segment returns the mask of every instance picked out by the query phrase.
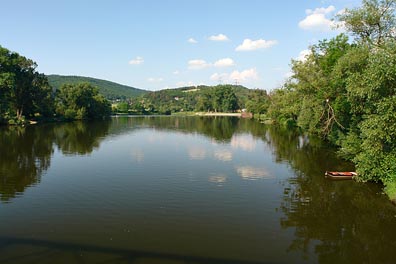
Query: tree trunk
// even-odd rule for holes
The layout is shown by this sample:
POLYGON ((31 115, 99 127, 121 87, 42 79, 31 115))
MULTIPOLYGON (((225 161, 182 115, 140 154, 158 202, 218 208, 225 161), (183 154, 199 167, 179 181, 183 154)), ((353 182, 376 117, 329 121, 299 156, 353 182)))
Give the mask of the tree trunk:
POLYGON ((23 111, 23 107, 20 108, 22 109, 17 109, 16 113, 18 121, 19 120, 23 119, 22 118, 23 111))

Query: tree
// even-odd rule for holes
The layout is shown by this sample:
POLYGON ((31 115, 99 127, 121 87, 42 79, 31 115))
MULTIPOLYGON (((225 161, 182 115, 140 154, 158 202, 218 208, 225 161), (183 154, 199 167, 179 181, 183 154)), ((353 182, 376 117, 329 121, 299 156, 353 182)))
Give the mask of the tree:
POLYGON ((66 84, 62 86, 57 92, 56 97, 56 110, 58 114, 67 118, 68 119, 92 119, 107 116, 111 113, 111 108, 110 104, 103 96, 98 93, 98 88, 93 86, 88 83, 81 83, 79 84, 66 84))
POLYGON ((235 111, 239 108, 238 101, 232 86, 230 85, 219 85, 215 87, 214 87, 212 91, 212 97, 211 95, 213 109, 216 113, 217 111, 224 112, 231 112, 235 111))
POLYGON ((123 113, 127 113, 129 108, 128 102, 121 102, 116 105, 117 111, 123 113))
POLYGON ((339 138, 339 134, 346 133, 345 129, 348 125, 349 105, 346 95, 347 93, 345 84, 335 77, 337 66, 342 57, 353 47, 348 42, 348 36, 341 34, 332 39, 320 41, 317 45, 313 45, 310 49, 310 53, 305 60, 293 60, 291 65, 293 74, 291 78, 285 85, 284 89, 276 91, 271 95, 271 104, 269 108, 269 112, 271 116, 280 122, 289 126, 296 124, 304 130, 310 133, 319 135, 334 142, 339 138))
POLYGON ((250 93, 246 105, 248 111, 254 114, 266 114, 269 106, 269 98, 266 91, 257 89, 250 93))
POLYGON ((21 120, 23 115, 32 116, 36 113, 48 115, 52 112, 52 91, 45 76, 36 72, 37 64, 31 60, 19 55, 18 53, 12 52, 0 46, 0 99, 1 105, 0 110, 0 114, 4 115, 8 111, 10 115, 14 115, 21 120))
POLYGON ((396 24, 395 14, 396 2, 395 0, 363 0, 363 4, 361 7, 353 9, 347 9, 337 17, 342 23, 342 25, 359 40, 370 45, 380 46, 389 40, 394 40, 396 36, 395 28, 396 24))

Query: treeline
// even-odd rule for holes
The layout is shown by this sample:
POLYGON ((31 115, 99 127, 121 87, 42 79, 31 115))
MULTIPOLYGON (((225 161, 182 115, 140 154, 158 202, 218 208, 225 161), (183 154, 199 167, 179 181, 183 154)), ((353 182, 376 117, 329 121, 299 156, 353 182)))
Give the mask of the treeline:
POLYGON ((382 182, 386 185, 385 191, 392 197, 396 199, 396 21, 395 16, 396 0, 364 0, 361 7, 354 9, 348 9, 336 17, 337 21, 355 38, 351 42, 346 35, 342 34, 330 40, 323 40, 310 48, 310 54, 301 61, 296 60, 292 61, 292 77, 285 84, 283 88, 273 91, 270 95, 270 105, 265 112, 279 123, 289 126, 299 126, 303 131, 321 136, 330 142, 339 146, 339 154, 355 163, 360 180, 382 182))
POLYGON ((103 95, 107 99, 112 101, 121 100, 125 101, 129 98, 135 97, 148 92, 144 90, 116 83, 110 81, 93 78, 89 77, 75 76, 51 75, 47 75, 48 80, 50 85, 55 89, 60 89, 64 84, 70 84, 89 83, 99 89, 99 93, 103 95))
POLYGON ((27 58, 0 46, 0 124, 22 124, 28 119, 56 118, 63 119, 88 119, 106 116, 111 113, 111 108, 110 104, 103 96, 99 94, 97 88, 87 83, 64 85, 59 90, 54 90, 49 84, 46 76, 36 71, 37 64, 31 60, 27 58))
MULTIPOLYGON (((225 84, 227 85, 207 86, 198 86, 186 87, 175 89, 168 89, 147 93, 139 97, 132 98, 127 102, 122 102, 114 105, 114 112, 120 112, 136 114, 168 114, 182 112, 235 112, 247 107, 249 103, 250 98, 254 97, 258 90, 250 90, 242 86, 225 84)), ((261 91, 258 93, 265 93, 265 91, 261 91)))

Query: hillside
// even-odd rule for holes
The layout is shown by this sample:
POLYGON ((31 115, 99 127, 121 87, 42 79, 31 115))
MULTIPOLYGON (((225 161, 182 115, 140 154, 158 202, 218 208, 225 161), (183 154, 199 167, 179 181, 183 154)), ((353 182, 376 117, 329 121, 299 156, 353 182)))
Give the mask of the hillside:
POLYGON ((47 75, 50 85, 55 89, 59 89, 63 84, 68 83, 74 84, 76 83, 87 82, 99 88, 99 92, 107 98, 111 100, 133 98, 148 92, 148 91, 116 83, 110 81, 93 78, 89 77, 73 76, 51 75, 47 75))
POLYGON ((255 92, 255 91, 242 86, 228 85, 218 85, 216 86, 200 86, 184 87, 172 89, 167 89, 146 93, 142 96, 131 101, 129 110, 138 113, 154 113, 165 114, 189 111, 202 111, 225 112, 233 112, 246 107, 247 102, 249 99, 255 92))

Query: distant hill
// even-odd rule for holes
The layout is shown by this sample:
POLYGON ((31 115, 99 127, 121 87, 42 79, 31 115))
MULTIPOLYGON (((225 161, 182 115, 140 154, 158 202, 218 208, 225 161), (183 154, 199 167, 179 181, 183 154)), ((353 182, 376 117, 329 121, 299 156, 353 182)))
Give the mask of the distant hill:
POLYGON ((87 82, 99 88, 99 92, 107 98, 111 100, 132 98, 147 93, 148 91, 128 86, 119 84, 114 82, 88 77, 74 76, 52 75, 47 75, 47 77, 51 86, 56 89, 59 89, 62 85, 67 83, 72 84, 84 82, 87 82))
POLYGON ((232 89, 241 102, 246 102, 248 95, 253 91, 241 85, 235 85, 225 84, 227 85, 206 86, 208 85, 191 86, 175 88, 167 89, 145 93, 146 98, 154 97, 158 97, 163 98, 167 96, 173 99, 175 97, 185 97, 191 95, 194 97, 202 95, 202 93, 208 92, 210 90, 215 90, 222 87, 226 86, 232 88, 232 89))
POLYGON ((197 86, 183 87, 171 89, 167 89, 145 93, 142 97, 134 99, 130 105, 130 111, 138 113, 154 113, 165 114, 188 111, 214 111, 231 112, 246 108, 246 103, 255 91, 239 85, 233 85, 227 84, 225 85, 207 86, 203 85, 197 86))

